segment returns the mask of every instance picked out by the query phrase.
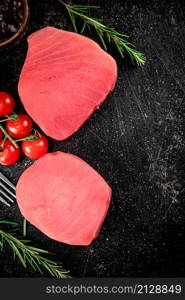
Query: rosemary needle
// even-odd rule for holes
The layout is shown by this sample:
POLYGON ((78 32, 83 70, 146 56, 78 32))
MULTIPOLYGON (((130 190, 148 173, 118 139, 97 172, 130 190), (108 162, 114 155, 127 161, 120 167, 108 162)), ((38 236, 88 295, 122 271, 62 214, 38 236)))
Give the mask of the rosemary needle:
POLYGON ((128 35, 120 33, 113 28, 104 25, 100 19, 90 17, 86 14, 87 10, 100 8, 99 6, 83 5, 68 4, 61 0, 57 0, 64 5, 67 10, 73 26, 76 33, 77 32, 78 32, 77 28, 76 19, 77 17, 82 19, 83 21, 83 26, 80 33, 82 34, 87 26, 90 32, 90 26, 94 28, 97 33, 100 40, 105 50, 107 50, 107 42, 115 45, 118 51, 122 58, 123 58, 125 54, 126 54, 131 58, 132 62, 136 62, 137 65, 140 66, 144 65, 146 60, 145 56, 143 54, 136 50, 134 45, 127 40, 128 39, 128 35))
POLYGON ((27 231, 27 221, 24 217, 23 222, 23 235, 25 238, 27 231))

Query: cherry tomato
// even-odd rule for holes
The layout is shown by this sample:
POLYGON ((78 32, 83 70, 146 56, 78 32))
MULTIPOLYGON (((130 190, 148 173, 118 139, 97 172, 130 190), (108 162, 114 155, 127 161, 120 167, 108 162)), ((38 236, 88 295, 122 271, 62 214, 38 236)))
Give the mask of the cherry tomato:
MULTIPOLYGON (((38 139, 31 141, 23 141, 22 144, 22 149, 25 155, 30 158, 33 159, 37 159, 44 155, 48 150, 48 142, 45 136, 43 135, 41 135, 38 139)), ((36 135, 37 137, 39 136, 37 135, 36 135)))
POLYGON ((1 141, 4 135, 0 127, 0 141, 1 141))
POLYGON ((6 122, 6 129, 9 134, 10 135, 14 138, 16 139, 20 139, 25 137, 29 135, 30 135, 31 131, 32 131, 33 125, 32 120, 27 115, 23 114, 18 114, 18 120, 15 121, 9 120, 6 122))
POLYGON ((15 101, 11 95, 9 93, 5 92, 0 92, 0 117, 1 117, 11 114, 13 112, 15 105, 15 101))
POLYGON ((2 141, 0 145, 2 152, 0 152, 0 164, 5 165, 9 165, 13 164, 17 162, 21 155, 21 153, 20 148, 16 148, 12 143, 11 141, 7 140, 6 140, 2 146, 2 141))

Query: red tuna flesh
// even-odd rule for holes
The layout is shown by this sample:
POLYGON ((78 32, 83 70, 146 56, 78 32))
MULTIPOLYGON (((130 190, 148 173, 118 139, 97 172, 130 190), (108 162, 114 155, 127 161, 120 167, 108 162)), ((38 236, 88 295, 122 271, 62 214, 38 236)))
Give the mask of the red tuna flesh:
POLYGON ((38 160, 23 173, 20 178, 17 185, 16 192, 17 201, 22 214, 27 220, 49 237, 58 241, 73 245, 89 245, 98 235, 109 207, 111 196, 111 189, 104 179, 93 168, 80 158, 71 154, 60 152, 56 152, 45 155, 38 160))
POLYGON ((106 97, 114 88, 117 76, 117 66, 115 60, 101 48, 97 43, 90 39, 79 34, 50 27, 46 27, 32 34, 28 38, 28 42, 29 46, 26 59, 21 73, 18 88, 19 94, 22 102, 27 112, 47 135, 57 140, 64 140, 70 136, 81 127, 83 123, 87 120, 96 108, 99 107, 106 97))

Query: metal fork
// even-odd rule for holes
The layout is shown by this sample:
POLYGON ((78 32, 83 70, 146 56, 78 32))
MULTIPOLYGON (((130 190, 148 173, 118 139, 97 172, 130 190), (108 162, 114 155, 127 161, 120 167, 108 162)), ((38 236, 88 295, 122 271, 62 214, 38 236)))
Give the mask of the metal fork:
POLYGON ((13 203, 16 198, 15 193, 15 187, 0 171, 0 200, 1 202, 9 207, 10 207, 12 203, 13 203))

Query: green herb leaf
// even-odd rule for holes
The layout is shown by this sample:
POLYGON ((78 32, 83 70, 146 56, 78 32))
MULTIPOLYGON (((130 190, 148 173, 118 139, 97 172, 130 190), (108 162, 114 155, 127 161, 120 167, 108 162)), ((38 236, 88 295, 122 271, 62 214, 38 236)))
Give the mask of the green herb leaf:
POLYGON ((90 34, 91 32, 90 27, 93 27, 97 33, 98 36, 105 50, 107 50, 107 47, 105 39, 111 44, 111 43, 115 45, 121 57, 123 58, 126 53, 130 58, 131 58, 132 62, 137 62, 135 63, 139 66, 145 65, 146 59, 144 55, 135 49, 134 45, 128 41, 126 40, 129 38, 128 35, 120 33, 113 28, 107 26, 103 24, 101 19, 94 18, 87 15, 86 14, 87 10, 92 9, 96 9, 100 8, 99 6, 89 5, 70 5, 61 0, 57 0, 65 6, 67 10, 74 28, 75 32, 78 32, 76 22, 76 17, 77 17, 83 20, 83 26, 81 32, 82 34, 87 26, 87 29, 88 27, 90 34))
POLYGON ((1 220, 0 218, 0 224, 13 225, 18 225, 18 223, 16 222, 9 221, 5 220, 1 220))
POLYGON ((23 236, 25 237, 26 236, 27 228, 27 221, 24 217, 23 222, 23 236))

